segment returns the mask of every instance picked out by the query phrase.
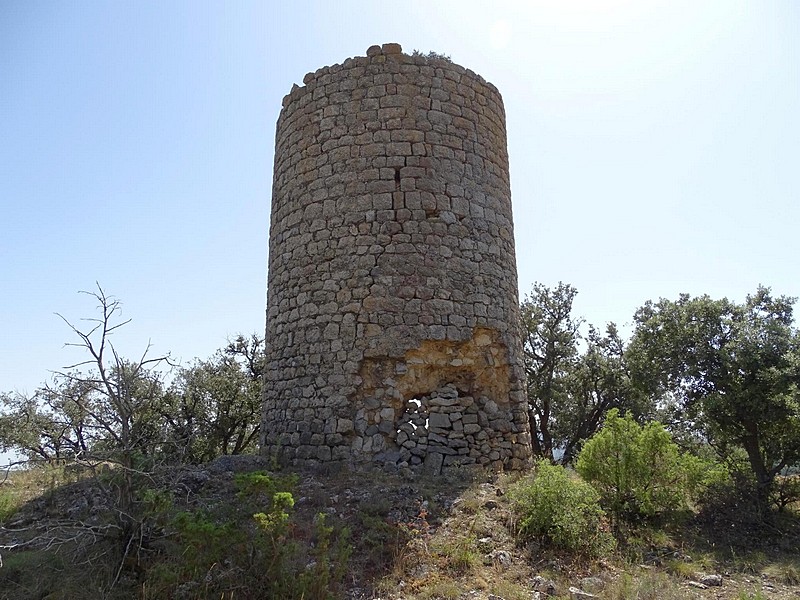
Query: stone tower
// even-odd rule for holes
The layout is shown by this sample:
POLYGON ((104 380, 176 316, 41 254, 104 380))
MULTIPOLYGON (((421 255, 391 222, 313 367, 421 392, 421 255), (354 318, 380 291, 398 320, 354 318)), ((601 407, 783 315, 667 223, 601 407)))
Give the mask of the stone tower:
POLYGON ((476 464, 502 469, 523 467, 531 453, 518 328, 518 297, 504 108, 498 90, 478 75, 443 58, 405 55, 398 43, 368 48, 367 55, 309 73, 285 98, 277 125, 269 251, 267 337, 262 450, 292 465, 375 462, 439 472, 452 466, 476 464))

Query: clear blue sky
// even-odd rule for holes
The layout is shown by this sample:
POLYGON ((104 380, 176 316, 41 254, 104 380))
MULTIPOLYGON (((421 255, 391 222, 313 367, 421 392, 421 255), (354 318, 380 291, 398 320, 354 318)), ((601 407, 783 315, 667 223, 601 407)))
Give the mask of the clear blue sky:
POLYGON ((0 390, 31 392, 55 370, 81 357, 62 343, 73 340, 54 312, 74 319, 93 315, 94 304, 76 291, 93 288, 95 280, 124 303, 124 316, 134 319, 117 338, 122 354, 137 355, 150 339, 155 353, 171 352, 182 361, 208 356, 232 334, 264 331, 268 231, 274 128, 283 96, 310 71, 361 54, 373 43, 400 42, 406 50, 434 50, 479 73, 499 87, 506 105, 521 294, 535 282, 570 282, 580 290, 575 311, 597 325, 613 319, 622 326, 645 300, 687 292, 742 299, 761 282, 788 296, 800 294, 800 3, 790 0, 471 2, 284 2, 122 1, 46 2, 5 0, 0 6, 0 390))

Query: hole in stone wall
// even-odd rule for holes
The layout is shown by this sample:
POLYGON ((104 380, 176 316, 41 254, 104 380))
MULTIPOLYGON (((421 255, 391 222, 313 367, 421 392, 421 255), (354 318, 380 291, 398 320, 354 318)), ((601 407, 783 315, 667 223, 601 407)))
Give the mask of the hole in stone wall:
POLYGON ((403 413, 398 420, 395 441, 400 450, 398 464, 412 466, 423 465, 432 473, 440 473, 442 468, 479 462, 480 451, 486 436, 480 422, 484 420, 482 407, 488 399, 482 398, 477 400, 465 390, 459 390, 455 384, 449 383, 429 393, 416 396, 406 401, 403 413))
POLYGON ((463 341, 423 340, 418 347, 407 350, 401 360, 380 356, 365 358, 359 368, 360 385, 352 401, 359 407, 354 426, 353 455, 363 460, 370 459, 401 468, 420 468, 429 474, 475 464, 500 470, 527 457, 524 446, 518 444, 518 435, 524 432, 524 423, 515 422, 517 406, 511 401, 513 379, 506 349, 497 331, 480 327, 474 329, 471 338, 463 341))
POLYGON ((400 169, 401 168, 397 167, 395 169, 394 181, 395 179, 395 186, 397 190, 399 190, 401 182, 400 169))
POLYGON ((422 464, 426 453, 428 428, 429 422, 427 396, 420 396, 409 399, 406 403, 404 411, 398 420, 395 440, 400 449, 399 463, 405 462, 413 466, 422 464))

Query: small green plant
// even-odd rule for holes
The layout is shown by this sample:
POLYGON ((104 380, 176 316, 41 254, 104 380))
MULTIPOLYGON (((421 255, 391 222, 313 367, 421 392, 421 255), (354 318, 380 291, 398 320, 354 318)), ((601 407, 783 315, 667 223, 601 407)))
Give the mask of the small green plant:
POLYGON ((314 522, 314 532, 315 542, 312 552, 313 559, 307 568, 300 576, 300 583, 298 587, 304 590, 303 597, 312 598, 328 598, 333 586, 343 578, 346 573, 352 549, 349 543, 349 530, 343 529, 336 535, 335 528, 326 524, 326 513, 317 513, 314 522))
POLYGON ((476 538, 471 527, 465 536, 458 535, 453 539, 449 539, 435 548, 435 552, 443 561, 446 569, 456 575, 463 575, 472 571, 479 559, 479 555, 476 548, 477 542, 476 538))
POLYGON ((679 558, 674 558, 666 561, 666 569, 670 574, 683 579, 690 579, 694 578, 699 570, 694 563, 684 561, 679 558))
POLYGON ((800 584, 800 571, 797 564, 786 563, 784 564, 780 564, 776 566, 776 574, 782 582, 788 585, 796 585, 800 584))
POLYGON ((641 600, 683 600, 686 596, 682 588, 665 573, 656 571, 648 571, 634 576, 627 572, 615 580, 604 590, 603 597, 609 600, 627 600, 634 598, 641 600))
POLYGON ((531 600, 531 593, 528 586, 528 582, 520 582, 503 579, 494 582, 491 588, 493 594, 507 600, 531 600))
POLYGON ((13 491, 7 488, 0 487, 0 524, 4 523, 18 510, 19 503, 17 498, 13 491))
POLYGON ((536 466, 536 477, 522 479, 510 489, 509 495, 520 518, 519 535, 523 538, 537 538, 559 548, 596 557, 614 548, 615 542, 606 526, 605 515, 599 504, 599 496, 592 486, 572 475, 563 467, 550 464, 547 460, 541 460, 536 466))
POLYGON ((751 550, 740 554, 733 551, 730 561, 733 569, 739 572, 748 573, 754 575, 759 575, 766 566, 770 564, 767 555, 761 550, 751 550))
POLYGON ((738 593, 737 600, 766 600, 766 597, 760 589, 755 589, 751 592, 749 592, 742 590, 738 593))
POLYGON ((780 582, 786 585, 794 586, 800 584, 800 561, 785 559, 783 560, 778 560, 767 565, 762 569, 762 573, 769 576, 769 578, 780 582))
POLYGON ((411 56, 422 57, 431 60, 442 60, 448 62, 452 62, 451 56, 440 53, 434 51, 430 51, 426 53, 416 49, 414 49, 411 56))
POLYGON ((245 535, 231 522, 218 522, 209 514, 202 512, 181 512, 175 517, 174 526, 177 530, 182 548, 183 570, 193 576, 202 575, 211 570, 214 565, 222 561, 245 542, 245 535))
POLYGON ((297 475, 281 476, 277 476, 261 471, 256 472, 237 474, 234 479, 238 492, 238 497, 246 499, 251 499, 260 495, 273 496, 276 492, 286 491, 291 492, 297 482, 297 475))
MULTIPOLYGON (((173 547, 165 560, 150 570, 147 583, 148 599, 174 597, 177 592, 192 597, 234 598, 244 594, 243 590, 259 590, 264 597, 311 600, 325 600, 334 597, 338 585, 344 577, 350 556, 349 532, 344 528, 329 525, 324 514, 316 515, 312 531, 306 532, 293 522, 295 501, 292 491, 297 477, 278 477, 262 471, 237 475, 234 480, 237 490, 237 500, 234 506, 178 513, 171 522, 173 547)), ((152 497, 151 501, 158 505, 159 497, 152 497)))

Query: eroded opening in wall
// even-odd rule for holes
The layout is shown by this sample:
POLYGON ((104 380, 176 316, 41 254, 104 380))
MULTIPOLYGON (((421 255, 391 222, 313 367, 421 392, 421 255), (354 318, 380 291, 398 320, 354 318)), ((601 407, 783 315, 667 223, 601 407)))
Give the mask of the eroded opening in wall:
POLYGON ((429 417, 427 398, 423 396, 418 398, 412 398, 406 402, 405 409, 398 421, 395 440, 400 449, 400 456, 398 460, 398 464, 406 463, 411 466, 416 466, 422 463, 427 452, 429 417))
MULTIPOLYGON (((421 465, 430 473, 437 474, 445 469, 466 465, 487 465, 504 457, 502 443, 492 439, 492 432, 484 429, 490 425, 490 416, 499 417, 501 412, 495 403, 485 396, 475 397, 466 389, 461 389, 455 384, 449 383, 427 394, 411 398, 406 402, 404 411, 399 418, 395 441, 399 448, 398 467, 417 467, 421 465)), ((508 422, 509 432, 512 425, 508 422)))
POLYGON ((426 340, 418 347, 407 351, 399 358, 370 358, 361 363, 359 395, 353 444, 354 452, 373 456, 376 461, 438 474, 445 470, 471 465, 479 465, 502 470, 514 458, 520 425, 514 422, 514 405, 510 401, 511 382, 507 351, 496 331, 476 327, 471 338, 463 341, 426 340))

